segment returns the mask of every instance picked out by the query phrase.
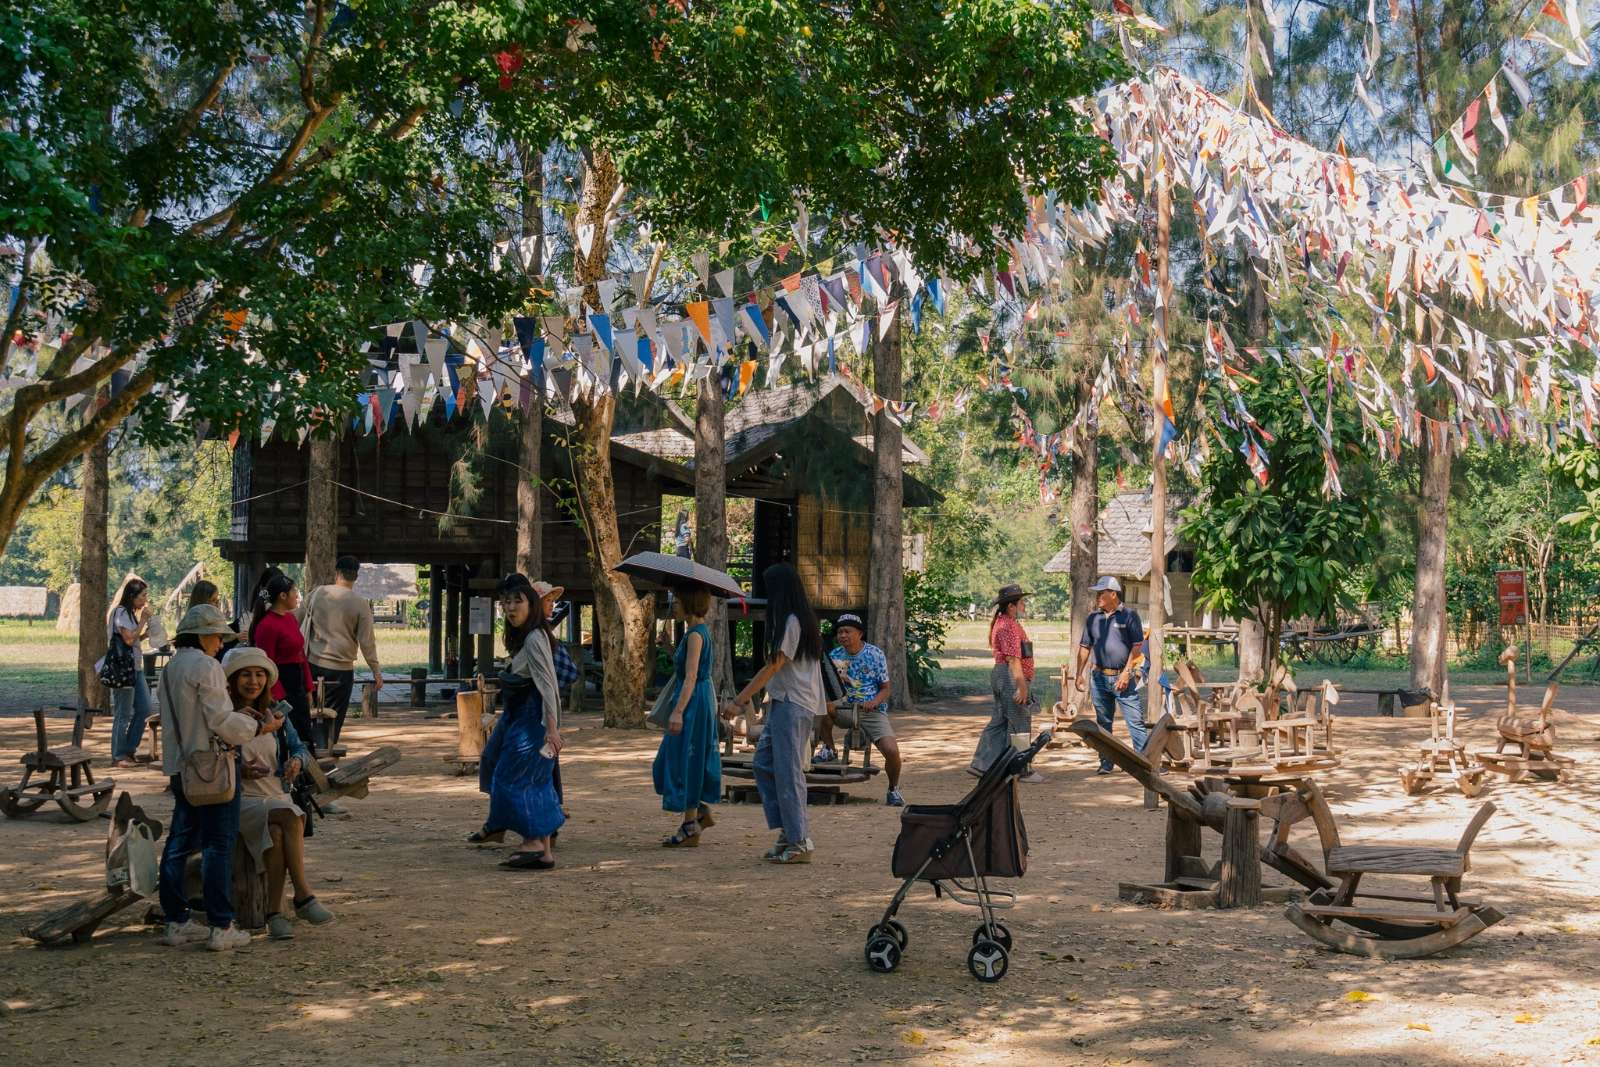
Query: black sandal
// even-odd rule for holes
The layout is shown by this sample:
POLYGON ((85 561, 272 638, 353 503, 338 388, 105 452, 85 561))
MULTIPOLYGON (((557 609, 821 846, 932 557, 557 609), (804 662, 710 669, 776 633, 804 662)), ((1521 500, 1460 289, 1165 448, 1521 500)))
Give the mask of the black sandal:
POLYGON ((491 843, 498 844, 503 843, 505 830, 491 831, 485 826, 467 835, 466 840, 470 843, 478 844, 491 843))
POLYGON ((544 851, 517 851, 499 864, 500 868, 514 870, 547 870, 555 867, 555 861, 546 857, 544 851))
POLYGON ((700 827, 697 822, 689 821, 681 824, 679 829, 672 835, 662 840, 662 847, 674 848, 687 847, 697 847, 700 843, 700 827))

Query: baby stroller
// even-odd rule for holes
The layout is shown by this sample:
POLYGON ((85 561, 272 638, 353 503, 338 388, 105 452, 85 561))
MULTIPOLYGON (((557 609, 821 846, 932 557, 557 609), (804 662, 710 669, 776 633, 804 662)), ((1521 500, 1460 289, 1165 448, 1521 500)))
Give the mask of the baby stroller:
POLYGON ((967 960, 969 971, 982 982, 999 982, 1008 969, 1012 939, 1009 930, 995 919, 995 912, 1014 907, 1016 892, 989 887, 989 878, 1019 878, 1025 873, 1028 845, 1019 802, 1017 780, 1028 772, 1033 759, 1052 737, 1046 730, 1024 751, 1013 751, 995 760, 964 799, 953 805, 913 805, 905 808, 892 859, 893 874, 904 879, 879 923, 870 928, 864 954, 870 969, 886 973, 897 969, 908 942, 907 929, 893 917, 917 881, 931 882, 936 898, 946 894, 958 903, 979 908, 983 922, 974 930, 967 960))

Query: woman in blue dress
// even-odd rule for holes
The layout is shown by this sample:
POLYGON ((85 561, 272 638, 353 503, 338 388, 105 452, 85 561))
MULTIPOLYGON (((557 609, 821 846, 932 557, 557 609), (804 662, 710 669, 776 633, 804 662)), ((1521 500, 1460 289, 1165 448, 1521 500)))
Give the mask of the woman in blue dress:
POLYGON ((542 629, 543 603, 526 576, 512 573, 501 582, 497 593, 505 618, 505 643, 512 661, 501 674, 504 710, 480 758, 480 790, 490 796, 489 814, 482 828, 468 837, 473 843, 500 840, 507 829, 522 835, 523 846, 500 864, 502 868, 544 870, 554 868, 553 839, 565 819, 553 782, 555 757, 562 747, 558 724, 560 702, 549 640, 542 629))
POLYGON ((717 712, 712 676, 713 652, 711 634, 703 620, 710 607, 710 595, 703 589, 675 591, 675 616, 688 627, 676 651, 674 676, 668 683, 673 710, 651 771, 655 790, 662 798, 663 810, 681 814, 682 823, 675 833, 661 841, 664 847, 698 847, 703 831, 714 824, 710 805, 720 801, 721 789, 717 712))

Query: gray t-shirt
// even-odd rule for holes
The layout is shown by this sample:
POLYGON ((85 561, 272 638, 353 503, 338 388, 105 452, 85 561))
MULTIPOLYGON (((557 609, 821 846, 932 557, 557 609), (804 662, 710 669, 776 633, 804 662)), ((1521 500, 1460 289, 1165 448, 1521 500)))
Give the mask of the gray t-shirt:
POLYGON ((787 618, 780 647, 787 661, 774 675, 766 687, 768 695, 774 700, 784 700, 809 709, 814 716, 826 715, 826 709, 820 660, 798 662, 793 658, 800 644, 800 626, 797 617, 791 615, 787 618))

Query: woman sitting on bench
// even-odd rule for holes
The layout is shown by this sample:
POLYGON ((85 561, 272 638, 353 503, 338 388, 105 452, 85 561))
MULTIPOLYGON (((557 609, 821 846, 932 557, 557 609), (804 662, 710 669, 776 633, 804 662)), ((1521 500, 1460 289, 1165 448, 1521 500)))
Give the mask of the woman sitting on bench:
MULTIPOLYGON (((293 925, 280 911, 286 875, 294 882, 296 915, 314 924, 326 923, 334 917, 313 895, 305 869, 304 852, 305 814, 290 797, 287 786, 293 783, 311 756, 291 722, 285 721, 281 731, 256 737, 242 746, 241 802, 239 825, 240 838, 258 865, 267 869, 267 929, 271 939, 292 939, 293 925)), ((276 664, 259 648, 241 647, 228 652, 222 664, 237 711, 262 720, 272 717, 274 704, 269 694, 278 674, 276 664)))

